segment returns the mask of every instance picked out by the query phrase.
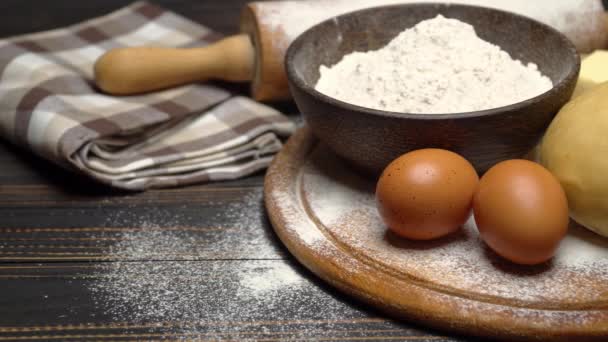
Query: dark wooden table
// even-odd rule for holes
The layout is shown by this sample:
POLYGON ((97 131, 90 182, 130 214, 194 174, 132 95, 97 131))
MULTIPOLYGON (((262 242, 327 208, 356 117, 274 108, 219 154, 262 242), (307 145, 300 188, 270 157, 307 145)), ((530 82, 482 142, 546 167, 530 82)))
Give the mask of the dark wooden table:
MULTIPOLYGON (((197 338, 204 340, 355 340, 450 341, 457 340, 411 324, 399 323, 331 289, 297 264, 277 239, 265 217, 262 201, 263 173, 240 181, 137 194, 120 194, 65 171, 0 140, 0 340, 123 340, 197 338), (201 265, 201 295, 195 302, 202 315, 194 320, 177 315, 144 320, 128 311, 117 316, 89 289, 112 263, 132 264, 141 268, 156 265, 167 268, 186 262, 201 265), (196 251, 186 251, 176 263, 170 252, 161 250, 151 260, 130 260, 108 253, 127 233, 144 231, 151 228, 197 241, 196 251), (255 298, 238 295, 234 277, 235 270, 282 270, 286 267, 297 272, 299 288, 292 293, 290 287, 255 298)), ((0 4, 0 37, 54 28, 106 13, 129 3, 125 0, 2 0, 0 4)), ((239 10, 246 0, 164 0, 157 3, 224 33, 234 33, 237 29, 239 10)))

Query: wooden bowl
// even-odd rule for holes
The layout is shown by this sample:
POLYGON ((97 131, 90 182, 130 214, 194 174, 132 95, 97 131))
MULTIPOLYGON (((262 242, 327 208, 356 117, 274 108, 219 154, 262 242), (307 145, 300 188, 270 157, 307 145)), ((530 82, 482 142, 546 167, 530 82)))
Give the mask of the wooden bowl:
POLYGON ((451 150, 465 156, 481 174, 500 161, 524 156, 534 148, 559 110, 572 96, 580 70, 580 58, 574 45, 562 34, 550 27, 526 17, 507 12, 474 6, 438 4, 408 4, 374 8, 351 13, 324 22, 308 30, 295 40, 287 52, 286 67, 291 92, 308 125, 320 140, 356 167, 377 176, 392 160, 409 151, 431 147, 451 150), (314 89, 320 76, 319 69, 321 65, 330 66, 336 64, 347 54, 357 51, 368 51, 382 48, 400 33, 424 20, 433 18, 439 14, 458 19, 473 25, 481 38, 500 46, 514 58, 526 63, 535 62, 543 74, 551 78, 555 86, 548 92, 526 101, 499 108, 474 112, 439 115, 397 113, 371 109, 349 104, 324 95, 314 89))

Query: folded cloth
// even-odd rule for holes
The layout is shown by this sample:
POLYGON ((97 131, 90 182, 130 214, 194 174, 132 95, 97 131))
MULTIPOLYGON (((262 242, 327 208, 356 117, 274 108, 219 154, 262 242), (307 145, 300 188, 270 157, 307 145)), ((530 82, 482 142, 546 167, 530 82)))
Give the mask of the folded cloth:
POLYGON ((119 47, 148 45, 174 47, 204 46, 221 38, 217 33, 177 15, 145 2, 137 2, 117 12, 62 29, 0 40, 0 135, 11 141, 61 165, 81 172, 113 187, 129 190, 144 190, 152 188, 172 187, 217 180, 230 180, 249 175, 267 167, 273 156, 282 146, 281 139, 293 133, 294 123, 277 111, 247 98, 233 95, 227 91, 212 85, 198 84, 140 96, 114 97, 102 94, 93 85, 93 67, 95 60, 108 50, 119 47))

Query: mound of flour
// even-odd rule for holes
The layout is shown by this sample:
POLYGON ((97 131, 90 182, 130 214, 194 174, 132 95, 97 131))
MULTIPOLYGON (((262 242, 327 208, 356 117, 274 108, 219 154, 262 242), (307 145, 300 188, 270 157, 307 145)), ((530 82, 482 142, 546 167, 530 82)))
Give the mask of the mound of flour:
POLYGON ((497 46, 478 38, 473 26, 455 19, 449 19, 440 15, 435 18, 421 22, 414 27, 403 32, 382 49, 363 53, 356 52, 344 57, 342 61, 331 67, 321 66, 320 70, 321 76, 316 86, 317 90, 327 95, 345 102, 365 107, 389 111, 407 113, 442 114, 484 110, 509 105, 535 97, 551 89, 553 85, 549 78, 542 75, 535 64, 524 65, 497 46))

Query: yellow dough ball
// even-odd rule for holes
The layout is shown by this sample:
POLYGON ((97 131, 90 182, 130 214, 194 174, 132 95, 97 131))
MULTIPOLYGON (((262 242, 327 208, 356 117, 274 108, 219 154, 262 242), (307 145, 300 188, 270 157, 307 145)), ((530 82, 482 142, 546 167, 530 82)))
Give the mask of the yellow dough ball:
POLYGON ((567 195, 572 217, 577 222, 601 235, 608 237, 608 83, 605 83, 584 94, 567 104, 560 112, 549 128, 542 142, 540 150, 540 162, 556 176, 561 183, 567 195))

